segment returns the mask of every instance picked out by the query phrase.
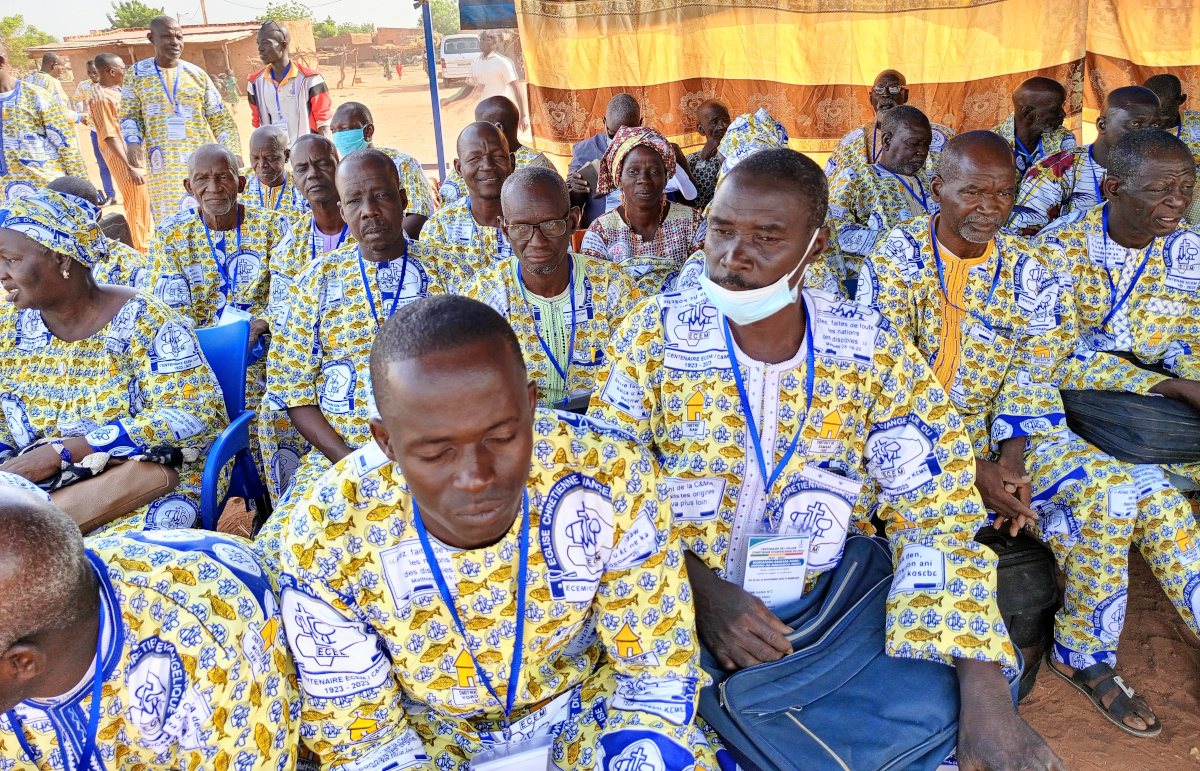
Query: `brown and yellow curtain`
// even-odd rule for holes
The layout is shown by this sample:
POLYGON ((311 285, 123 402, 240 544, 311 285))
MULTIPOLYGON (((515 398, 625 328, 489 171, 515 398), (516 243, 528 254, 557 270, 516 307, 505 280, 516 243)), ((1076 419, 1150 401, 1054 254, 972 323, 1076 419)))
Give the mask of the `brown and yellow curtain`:
POLYGON ((1147 0, 1172 9, 1149 7, 1146 0, 516 0, 529 86, 536 146, 552 156, 570 157, 570 145, 600 131, 606 104, 613 94, 626 90, 641 101, 645 122, 686 147, 697 143, 695 110, 706 98, 721 98, 735 115, 764 107, 789 130, 794 148, 815 152, 829 151, 842 135, 871 118, 867 95, 877 72, 892 67, 906 74, 913 103, 935 120, 959 131, 996 126, 1011 112, 1011 92, 1024 79, 1038 73, 1064 82, 1070 94, 1068 127, 1078 130, 1085 106, 1094 107, 1107 90, 1171 68, 1188 84, 1200 77, 1188 62, 1200 63, 1200 32, 1189 0, 1147 0))

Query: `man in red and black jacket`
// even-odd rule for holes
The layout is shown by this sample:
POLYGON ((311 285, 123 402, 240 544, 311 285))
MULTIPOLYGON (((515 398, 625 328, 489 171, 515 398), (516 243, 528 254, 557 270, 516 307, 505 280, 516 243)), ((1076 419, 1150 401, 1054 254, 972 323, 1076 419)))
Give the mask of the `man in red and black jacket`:
POLYGON ((266 67, 248 78, 247 91, 253 126, 257 128, 263 125, 278 124, 286 126, 289 148, 302 134, 317 133, 329 137, 329 125, 332 114, 332 101, 323 77, 317 72, 291 60, 289 55, 290 31, 277 21, 271 20, 263 23, 257 37, 259 55, 266 67))

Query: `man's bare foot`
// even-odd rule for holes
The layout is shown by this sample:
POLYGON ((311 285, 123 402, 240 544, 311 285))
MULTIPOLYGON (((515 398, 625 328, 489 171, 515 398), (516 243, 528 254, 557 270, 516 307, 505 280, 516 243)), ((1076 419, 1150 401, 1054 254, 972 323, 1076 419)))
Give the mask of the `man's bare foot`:
POLYGON ((1136 693, 1106 664, 1097 664, 1082 671, 1050 658, 1049 662, 1054 671, 1091 699, 1108 719, 1134 735, 1151 737, 1161 731, 1161 724, 1144 698, 1136 693))

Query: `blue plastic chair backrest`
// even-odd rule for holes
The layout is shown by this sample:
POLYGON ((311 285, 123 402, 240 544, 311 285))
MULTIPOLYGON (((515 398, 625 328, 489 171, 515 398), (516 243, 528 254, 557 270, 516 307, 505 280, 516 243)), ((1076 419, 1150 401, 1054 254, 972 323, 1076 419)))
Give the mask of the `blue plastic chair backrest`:
POLYGON ((239 320, 225 325, 195 330, 202 351, 217 379, 223 392, 226 407, 230 420, 235 420, 245 408, 247 375, 249 355, 248 351, 250 324, 248 320, 239 320))

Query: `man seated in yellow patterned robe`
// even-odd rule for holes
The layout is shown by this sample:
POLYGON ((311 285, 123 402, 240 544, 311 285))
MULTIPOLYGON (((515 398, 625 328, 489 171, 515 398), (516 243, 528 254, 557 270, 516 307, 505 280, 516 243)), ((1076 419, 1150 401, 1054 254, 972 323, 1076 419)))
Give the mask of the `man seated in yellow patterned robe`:
POLYGON ((597 374, 606 364, 605 350, 618 326, 642 298, 628 274, 611 262, 571 252, 571 238, 578 225, 581 210, 571 206, 567 184, 554 169, 532 167, 515 172, 505 183, 502 198, 504 215, 502 226, 516 255, 481 271, 458 292, 484 302, 503 315, 516 332, 532 379, 538 383, 538 405, 549 408, 586 408, 597 374))
POLYGON ((41 493, 0 483, 0 514, 6 533, 0 544, 0 766, 10 771, 118 769, 208 769, 248 771, 292 771, 296 761, 301 703, 276 598, 276 578, 254 557, 243 538, 192 530, 162 531, 83 539, 76 524, 41 493))
MULTIPOLYGON (((1074 323, 1076 332, 1060 357, 1071 353, 1072 367, 1111 377, 1123 368, 1138 386, 1119 389, 1173 397, 1200 408, 1200 308, 1195 299, 1200 283, 1200 234, 1180 223, 1195 191, 1195 164, 1189 148, 1169 132, 1147 128, 1124 135, 1109 152, 1108 173, 1102 185, 1106 205, 1073 215, 1041 233, 1039 244, 1061 294, 1057 315, 1074 323)), ((1174 489, 1163 470, 1200 480, 1200 465, 1131 466, 1094 451, 1095 460, 1085 465, 1076 446, 1082 442, 1065 428, 1061 414, 1043 431, 1045 451, 1036 450, 1029 471, 1045 474, 1053 499, 1091 494, 1096 500, 1090 517, 1077 508, 1043 514, 1042 534, 1062 561, 1068 584, 1064 605, 1058 615, 1051 666, 1085 693, 1114 723, 1135 736, 1154 736, 1163 726, 1144 698, 1122 681, 1120 690, 1111 685, 1119 640, 1126 614, 1129 550, 1136 545, 1193 634, 1200 634, 1200 530, 1187 501, 1174 489)), ((1075 389, 1098 386, 1065 384, 1060 376, 1048 375, 1034 356, 1026 380, 1075 389)))
MULTIPOLYGON (((1158 128, 1173 134, 1187 145, 1198 165, 1200 165, 1200 111, 1181 108, 1188 98, 1188 94, 1184 93, 1180 79, 1174 74, 1164 73, 1149 77, 1143 85, 1155 93, 1160 103, 1158 128)), ((1185 216, 1186 221, 1193 226, 1200 222, 1200 198, 1194 197, 1192 205, 1188 210, 1185 216)))
POLYGON ((1066 114, 1063 106, 1067 98, 1066 90, 1060 83, 1049 78, 1038 76, 1023 81, 1012 94, 1013 112, 1000 124, 992 129, 1008 142, 1013 151, 1018 181, 1022 178, 1029 168, 1046 157, 1076 146, 1074 134, 1062 125, 1066 114))
MULTIPOLYGON (((905 76, 896 70, 888 69, 880 73, 876 78, 869 93, 869 100, 874 116, 866 124, 847 133, 839 142, 827 161, 824 170, 828 179, 832 182, 846 170, 864 168, 878 161, 881 148, 879 140, 879 122, 886 111, 898 106, 907 104, 909 97, 905 76)), ((946 141, 954 135, 954 131, 946 126, 931 122, 932 140, 925 168, 931 173, 937 168, 937 159, 946 141)))
POLYGON ((334 465, 296 509, 284 539, 281 605, 305 700, 301 738, 327 769, 479 769, 496 747, 522 753, 522 769, 717 771, 716 753, 694 721, 699 691, 707 679, 701 668, 687 573, 665 486, 652 456, 628 434, 604 423, 539 408, 517 338, 502 317, 478 300, 442 295, 411 303, 382 326, 371 353, 371 370, 379 416, 370 420, 374 441, 334 465))
MULTIPOLYGON (((367 359, 378 329, 398 309, 423 297, 445 291, 435 271, 412 254, 404 228, 407 199, 394 165, 382 151, 370 149, 355 152, 339 165, 336 178, 341 210, 354 237, 353 243, 317 257, 299 275, 276 325, 275 339, 267 361, 267 390, 262 409, 264 415, 276 415, 284 410, 309 447, 299 462, 283 499, 255 539, 269 558, 279 553, 278 541, 294 508, 315 479, 354 450, 370 442, 368 423, 375 411, 367 359)), ((270 456, 272 478, 282 480, 282 465, 294 463, 296 443, 284 444, 270 456)), ((265 438, 278 425, 275 420, 259 429, 265 438)))
MULTIPOLYGON (((1187 503, 1155 466, 1137 467, 1112 458, 1067 429, 1059 388, 1159 393, 1166 379, 1107 353, 1075 355, 1080 330, 1070 290, 1070 270, 1049 264, 1052 251, 1022 238, 997 232, 1007 219, 1012 205, 1013 160, 996 134, 979 131, 958 135, 947 144, 932 188, 942 204, 941 215, 900 225, 868 260, 868 276, 859 283, 859 299, 883 312, 932 364, 970 432, 979 470, 977 486, 985 504, 1011 532, 1026 523, 1052 547, 1067 577, 1066 601, 1057 618, 1052 666, 1085 670, 1077 686, 1092 691, 1109 718, 1141 736, 1160 731, 1143 699, 1112 684, 1117 641, 1124 612, 1130 539, 1138 540, 1151 565, 1189 576, 1172 534, 1181 527, 1200 536, 1187 503), (1152 538, 1142 538, 1148 520, 1160 518, 1152 538)), ((1190 619, 1180 582, 1171 595, 1190 619)))
POLYGON ((832 229, 830 249, 824 256, 826 262, 838 268, 843 279, 857 277, 865 256, 869 255, 896 225, 916 217, 937 213, 937 204, 929 194, 929 178, 924 169, 932 136, 929 120, 921 111, 906 105, 901 105, 883 113, 880 122, 880 152, 878 162, 869 166, 844 170, 830 185, 828 226, 832 229))
POLYGON ((502 186, 515 169, 515 159, 500 128, 491 123, 477 122, 468 125, 459 135, 454 169, 462 176, 469 193, 458 200, 441 208, 422 228, 420 241, 433 243, 449 256, 446 273, 452 291, 456 291, 482 270, 511 258, 514 252, 500 227, 502 186))
POLYGON ((957 761, 977 767, 1002 767, 1010 759, 1035 769, 1060 768, 1044 740, 1015 713, 1004 676, 1019 665, 995 600, 997 557, 972 539, 986 515, 974 485, 974 464, 969 435, 927 362, 881 314, 817 290, 798 291, 804 269, 818 259, 828 240, 826 180, 819 166, 799 153, 783 149, 758 152, 739 164, 718 187, 708 215, 707 270, 699 288, 655 296, 633 313, 614 337, 612 369, 600 379, 590 413, 630 430, 657 455, 666 477, 695 595, 699 636, 722 668, 732 671, 779 659, 792 652, 787 628, 771 610, 801 596, 819 575, 837 567, 848 534, 873 531, 872 514, 885 522, 897 566, 887 603, 886 654, 926 660, 956 667, 961 695, 957 761), (757 576, 749 591, 747 556, 752 535, 811 533, 807 570, 782 581, 757 576), (822 526, 806 523, 802 514, 815 503, 831 513, 822 526), (913 569, 916 563, 936 566, 931 574, 913 569), (932 604, 946 609, 946 613, 921 613, 932 604))

